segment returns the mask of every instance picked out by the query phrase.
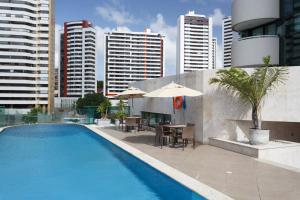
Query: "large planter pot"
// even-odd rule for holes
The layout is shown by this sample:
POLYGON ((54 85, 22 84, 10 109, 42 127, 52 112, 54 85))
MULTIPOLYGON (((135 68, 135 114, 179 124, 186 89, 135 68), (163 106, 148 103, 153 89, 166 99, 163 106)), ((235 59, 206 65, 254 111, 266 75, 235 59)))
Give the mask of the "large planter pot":
POLYGON ((255 145, 267 144, 269 141, 269 132, 271 131, 267 130, 255 129, 250 129, 249 132, 249 136, 250 144, 255 145))
POLYGON ((97 122, 98 125, 101 126, 110 126, 110 120, 108 119, 98 119, 97 122))

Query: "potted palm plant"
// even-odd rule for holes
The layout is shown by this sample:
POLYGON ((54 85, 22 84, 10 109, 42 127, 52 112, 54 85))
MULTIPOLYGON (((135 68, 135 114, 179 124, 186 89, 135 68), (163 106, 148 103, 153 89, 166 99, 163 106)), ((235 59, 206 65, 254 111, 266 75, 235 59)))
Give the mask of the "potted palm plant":
POLYGON ((101 118, 103 119, 107 119, 108 113, 109 108, 111 107, 111 103, 108 98, 104 98, 104 99, 101 103, 97 108, 97 112, 101 114, 101 118))
POLYGON ((126 108, 125 104, 122 98, 118 101, 120 102, 117 104, 116 121, 116 125, 122 124, 124 120, 124 119, 127 115, 125 110, 126 108))
POLYGON ((110 120, 108 118, 108 111, 111 106, 111 103, 108 98, 105 97, 103 101, 101 103, 97 108, 97 112, 101 114, 101 119, 98 119, 98 125, 106 125, 106 126, 110 125, 110 120))
POLYGON ((216 84, 228 90, 239 97, 243 101, 251 105, 252 109, 252 119, 253 127, 249 131, 249 140, 251 144, 256 145, 261 144, 265 144, 269 142, 269 130, 263 130, 261 124, 260 113, 264 99, 268 93, 270 91, 287 79, 288 71, 288 67, 270 67, 270 56, 268 56, 263 58, 263 65, 254 69, 254 71, 250 74, 243 69, 231 67, 232 68, 219 70, 216 77, 210 79, 210 84, 216 84))

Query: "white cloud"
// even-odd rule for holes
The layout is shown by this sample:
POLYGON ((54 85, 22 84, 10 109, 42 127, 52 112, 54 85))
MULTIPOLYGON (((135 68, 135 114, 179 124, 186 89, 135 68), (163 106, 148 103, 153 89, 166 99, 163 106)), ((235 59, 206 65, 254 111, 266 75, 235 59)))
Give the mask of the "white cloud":
POLYGON ((113 1, 112 0, 111 4, 107 4, 107 3, 101 5, 96 8, 98 14, 105 19, 109 21, 111 21, 117 24, 117 25, 121 25, 137 23, 137 20, 128 12, 121 6, 120 6, 119 2, 113 1))
POLYGON ((166 37, 165 38, 165 42, 164 46, 165 50, 165 61, 166 67, 165 65, 166 75, 168 75, 175 74, 176 70, 176 45, 177 27, 175 26, 171 26, 166 23, 164 19, 162 14, 157 14, 155 21, 150 24, 150 29, 154 32, 156 32, 161 34, 166 37))
POLYGON ((230 1, 232 0, 181 0, 179 1, 183 3, 190 2, 194 2, 202 5, 203 6, 207 5, 208 4, 219 3, 230 4, 230 1))
POLYGON ((222 10, 218 8, 215 8, 213 14, 209 17, 212 17, 214 27, 215 26, 222 26, 222 23, 223 19, 225 16, 222 12, 222 10))
POLYGON ((60 64, 60 33, 63 28, 64 27, 58 24, 56 24, 55 27, 55 68, 58 68, 60 64))

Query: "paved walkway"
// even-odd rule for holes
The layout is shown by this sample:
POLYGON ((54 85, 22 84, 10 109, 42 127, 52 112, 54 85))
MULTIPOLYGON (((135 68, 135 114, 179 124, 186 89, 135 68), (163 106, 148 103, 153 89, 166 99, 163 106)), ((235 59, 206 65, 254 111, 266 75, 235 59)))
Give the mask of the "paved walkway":
POLYGON ((294 172, 258 161, 253 158, 236 153, 228 151, 208 145, 198 145, 195 150, 190 146, 183 151, 182 148, 176 148, 164 147, 162 148, 154 146, 154 133, 143 131, 135 133, 130 133, 118 131, 114 128, 99 128, 100 130, 113 136, 159 160, 214 188, 236 199, 246 200, 251 199, 273 200, 278 199, 282 200, 295 199, 300 199, 300 173, 294 172))

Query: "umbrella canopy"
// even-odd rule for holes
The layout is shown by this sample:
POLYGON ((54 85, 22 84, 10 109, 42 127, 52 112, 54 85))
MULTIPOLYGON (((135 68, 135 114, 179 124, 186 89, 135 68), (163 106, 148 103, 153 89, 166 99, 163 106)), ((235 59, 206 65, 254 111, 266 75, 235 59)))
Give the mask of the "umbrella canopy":
POLYGON ((144 94, 145 94, 147 93, 139 89, 134 87, 131 87, 121 93, 117 95, 117 97, 130 98, 142 98, 144 94))
POLYGON ((133 108, 134 110, 133 103, 133 99, 136 98, 143 98, 143 95, 147 93, 139 89, 134 87, 131 87, 121 93, 115 96, 125 98, 131 98, 131 103, 132 111, 131 111, 133 115, 133 108))
POLYGON ((169 97, 186 96, 193 97, 202 95, 202 93, 200 92, 172 82, 172 83, 169 84, 159 89, 153 91, 144 95, 144 97, 154 97, 158 98, 169 97))

